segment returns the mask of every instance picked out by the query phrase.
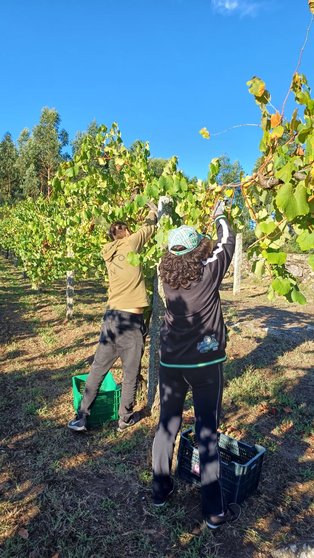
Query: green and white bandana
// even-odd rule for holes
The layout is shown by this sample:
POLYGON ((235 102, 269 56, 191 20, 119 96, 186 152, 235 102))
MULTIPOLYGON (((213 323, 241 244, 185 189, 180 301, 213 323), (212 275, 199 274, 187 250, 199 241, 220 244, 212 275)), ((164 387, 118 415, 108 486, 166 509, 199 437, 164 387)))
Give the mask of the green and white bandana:
POLYGON ((180 228, 169 230, 168 241, 168 249, 172 254, 177 255, 183 255, 188 253, 195 249, 199 245, 201 241, 204 237, 204 235, 198 233, 192 226, 182 225, 180 228), (175 246, 183 246, 185 249, 179 251, 174 249, 175 246))

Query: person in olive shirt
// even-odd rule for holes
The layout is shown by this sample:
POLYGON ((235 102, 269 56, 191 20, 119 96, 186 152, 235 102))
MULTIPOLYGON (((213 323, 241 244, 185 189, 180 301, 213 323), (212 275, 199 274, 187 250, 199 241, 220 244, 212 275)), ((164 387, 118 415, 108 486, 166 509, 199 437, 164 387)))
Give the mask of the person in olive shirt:
MULTIPOLYGON (((76 432, 86 430, 87 416, 103 379, 118 357, 122 358, 123 378, 119 413, 118 430, 121 431, 135 424, 139 417, 133 413, 138 379, 140 373, 141 361, 144 349, 144 337, 146 333, 146 329, 143 318, 143 311, 149 304, 141 266, 135 266, 128 263, 127 257, 130 252, 139 253, 155 232, 158 210, 154 204, 147 204, 154 209, 149 213, 144 225, 136 232, 132 234, 125 222, 117 221, 110 226, 109 232, 112 242, 105 245, 102 251, 102 255, 106 263, 109 280, 108 302, 101 329, 100 338, 79 410, 75 418, 68 423, 68 427, 76 432)), ((158 214, 161 216, 162 208, 158 214)))

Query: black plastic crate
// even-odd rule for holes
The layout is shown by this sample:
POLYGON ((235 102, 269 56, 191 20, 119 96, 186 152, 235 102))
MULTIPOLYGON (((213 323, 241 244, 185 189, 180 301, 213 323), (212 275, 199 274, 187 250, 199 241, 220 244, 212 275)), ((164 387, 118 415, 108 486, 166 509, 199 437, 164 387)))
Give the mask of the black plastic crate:
MULTIPOLYGON (((222 484, 223 492, 226 503, 236 502, 241 503, 247 497, 257 489, 261 472, 265 448, 259 445, 251 446, 243 442, 238 441, 222 433, 218 433, 218 443, 221 461, 222 471, 222 484)), ((200 474, 199 453, 196 444, 194 430, 191 428, 181 433, 176 473, 178 477, 190 483, 195 484, 200 486, 200 474)))

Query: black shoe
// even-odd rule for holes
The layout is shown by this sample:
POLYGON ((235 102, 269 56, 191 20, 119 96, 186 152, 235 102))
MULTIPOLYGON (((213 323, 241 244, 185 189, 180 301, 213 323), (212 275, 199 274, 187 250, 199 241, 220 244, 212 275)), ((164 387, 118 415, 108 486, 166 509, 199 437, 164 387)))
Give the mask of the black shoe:
POLYGON ((87 429, 87 425, 86 427, 87 422, 86 417, 87 416, 81 415, 78 413, 75 418, 68 423, 68 428, 75 431, 86 431, 87 429))
POLYGON ((162 494, 161 493, 153 492, 153 505, 156 507, 161 507, 165 505, 169 498, 174 492, 174 483, 173 479, 171 479, 171 483, 169 489, 169 490, 162 494))
POLYGON ((134 426, 140 419, 141 418, 139 413, 134 413, 131 417, 128 422, 126 422, 121 419, 120 418, 118 422, 118 426, 117 430, 118 432, 122 432, 130 427, 134 426))
POLYGON ((241 512, 241 508, 237 503, 232 503, 228 505, 227 509, 223 515, 211 515, 206 518, 205 521, 207 525, 210 529, 216 529, 224 524, 232 522, 236 520, 240 517, 241 512))

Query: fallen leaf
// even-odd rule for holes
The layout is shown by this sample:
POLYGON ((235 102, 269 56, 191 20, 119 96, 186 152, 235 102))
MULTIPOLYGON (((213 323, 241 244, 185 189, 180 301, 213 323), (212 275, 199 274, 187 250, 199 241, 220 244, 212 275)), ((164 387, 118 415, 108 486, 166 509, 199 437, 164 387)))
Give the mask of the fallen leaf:
POLYGON ((29 538, 29 534, 27 530, 23 527, 18 530, 18 535, 22 538, 26 540, 29 538))
POLYGON ((287 413, 291 413, 292 412, 292 408, 288 406, 285 406, 283 410, 287 413))
POLYGON ((266 403, 261 403, 259 409, 261 411, 263 411, 268 412, 269 410, 268 404, 266 403))

